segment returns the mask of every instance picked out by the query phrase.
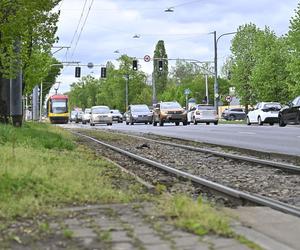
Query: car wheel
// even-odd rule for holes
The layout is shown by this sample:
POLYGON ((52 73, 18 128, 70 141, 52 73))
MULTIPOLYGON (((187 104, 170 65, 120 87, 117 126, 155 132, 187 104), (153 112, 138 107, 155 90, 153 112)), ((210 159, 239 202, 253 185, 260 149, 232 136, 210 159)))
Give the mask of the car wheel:
POLYGON ((159 126, 164 126, 164 122, 160 119, 159 120, 159 126))
POLYGON ((269 123, 270 126, 273 126, 275 124, 273 123, 269 123))
POLYGON ((213 125, 218 125, 218 121, 217 121, 213 123, 215 124, 213 125))
POLYGON ((263 123, 260 116, 258 118, 258 123, 261 127, 263 124, 263 123))
POLYGON ((146 126, 148 123, 149 122, 145 122, 146 126))
POLYGON ((206 125, 209 125, 211 123, 207 122, 206 121, 206 125))
POLYGON ((82 122, 82 124, 86 124, 86 122, 82 122))
POLYGON ((186 122, 185 120, 183 123, 183 126, 187 126, 188 124, 187 120, 186 122))
POLYGON ((236 119, 235 115, 231 115, 233 114, 229 115, 229 116, 228 120, 232 121, 236 119))
POLYGON ((285 127, 286 125, 286 124, 283 119, 282 116, 279 116, 279 126, 281 127, 285 127))
POLYGON ((248 125, 252 125, 251 124, 249 117, 247 116, 246 120, 246 124, 248 125))
POLYGON ((153 121, 153 126, 157 126, 157 122, 153 121))

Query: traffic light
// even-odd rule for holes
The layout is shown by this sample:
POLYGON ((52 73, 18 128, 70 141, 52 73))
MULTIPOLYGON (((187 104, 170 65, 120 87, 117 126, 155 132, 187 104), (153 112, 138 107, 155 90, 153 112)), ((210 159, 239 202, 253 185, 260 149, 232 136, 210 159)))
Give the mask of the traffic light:
POLYGON ((137 60, 133 60, 132 65, 132 69, 136 71, 138 68, 138 61, 137 60))
POLYGON ((106 67, 101 67, 101 78, 106 78, 106 67))
POLYGON ((75 67, 75 76, 76 78, 80 78, 81 74, 81 67, 75 67))
POLYGON ((159 71, 162 71, 163 69, 163 62, 164 61, 160 60, 158 62, 158 67, 159 71))

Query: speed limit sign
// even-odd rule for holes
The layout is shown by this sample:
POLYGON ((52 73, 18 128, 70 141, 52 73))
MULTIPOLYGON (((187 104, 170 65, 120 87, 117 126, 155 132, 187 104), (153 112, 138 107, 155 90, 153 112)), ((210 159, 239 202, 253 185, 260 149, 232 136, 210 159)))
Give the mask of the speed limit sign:
POLYGON ((232 97, 229 95, 227 96, 225 97, 227 98, 225 98, 227 102, 231 102, 232 101, 232 97))
POLYGON ((144 57, 144 61, 147 62, 148 62, 152 59, 151 58, 149 55, 145 55, 144 57))

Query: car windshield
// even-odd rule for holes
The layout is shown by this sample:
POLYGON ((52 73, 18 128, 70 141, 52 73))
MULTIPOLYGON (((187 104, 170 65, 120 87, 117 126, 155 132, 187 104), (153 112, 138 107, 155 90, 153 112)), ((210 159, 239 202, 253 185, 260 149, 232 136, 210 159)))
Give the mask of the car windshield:
POLYGON ((116 114, 120 114, 120 111, 118 110, 111 110, 111 113, 116 114))
POLYGON ((108 107, 100 107, 96 108, 93 108, 92 111, 93 114, 103 114, 110 113, 110 111, 108 107))
POLYGON ((65 113, 67 112, 67 104, 66 100, 52 100, 52 112, 56 114, 65 113))
POLYGON ((263 109, 267 109, 280 110, 281 109, 281 105, 277 103, 271 103, 269 104, 265 104, 263 107, 263 109))
POLYGON ((167 102, 165 103, 161 103, 161 106, 160 104, 161 109, 172 109, 181 108, 180 104, 176 102, 167 102))
POLYGON ((149 108, 145 105, 141 106, 131 106, 131 111, 136 112, 150 112, 149 108))

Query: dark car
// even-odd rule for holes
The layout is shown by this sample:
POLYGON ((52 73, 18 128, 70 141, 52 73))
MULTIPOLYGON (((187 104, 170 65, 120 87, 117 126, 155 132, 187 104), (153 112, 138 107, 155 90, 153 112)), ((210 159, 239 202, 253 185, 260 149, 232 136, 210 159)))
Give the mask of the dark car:
POLYGON ((297 96, 293 101, 289 103, 280 110, 278 115, 279 121, 279 126, 282 127, 286 126, 288 124, 300 124, 300 96, 297 96))
POLYGON ((244 120, 246 118, 246 114, 242 108, 228 108, 230 109, 225 109, 222 113, 222 118, 226 120, 244 120))
POLYGON ((122 123, 123 121, 123 116, 120 112, 119 110, 111 110, 112 118, 113 121, 117 121, 118 123, 122 123))
POLYGON ((152 122, 152 113, 147 105, 143 104, 138 104, 134 105, 129 105, 128 110, 126 116, 126 125, 130 124, 132 125, 135 123, 140 123, 151 124, 152 122))

